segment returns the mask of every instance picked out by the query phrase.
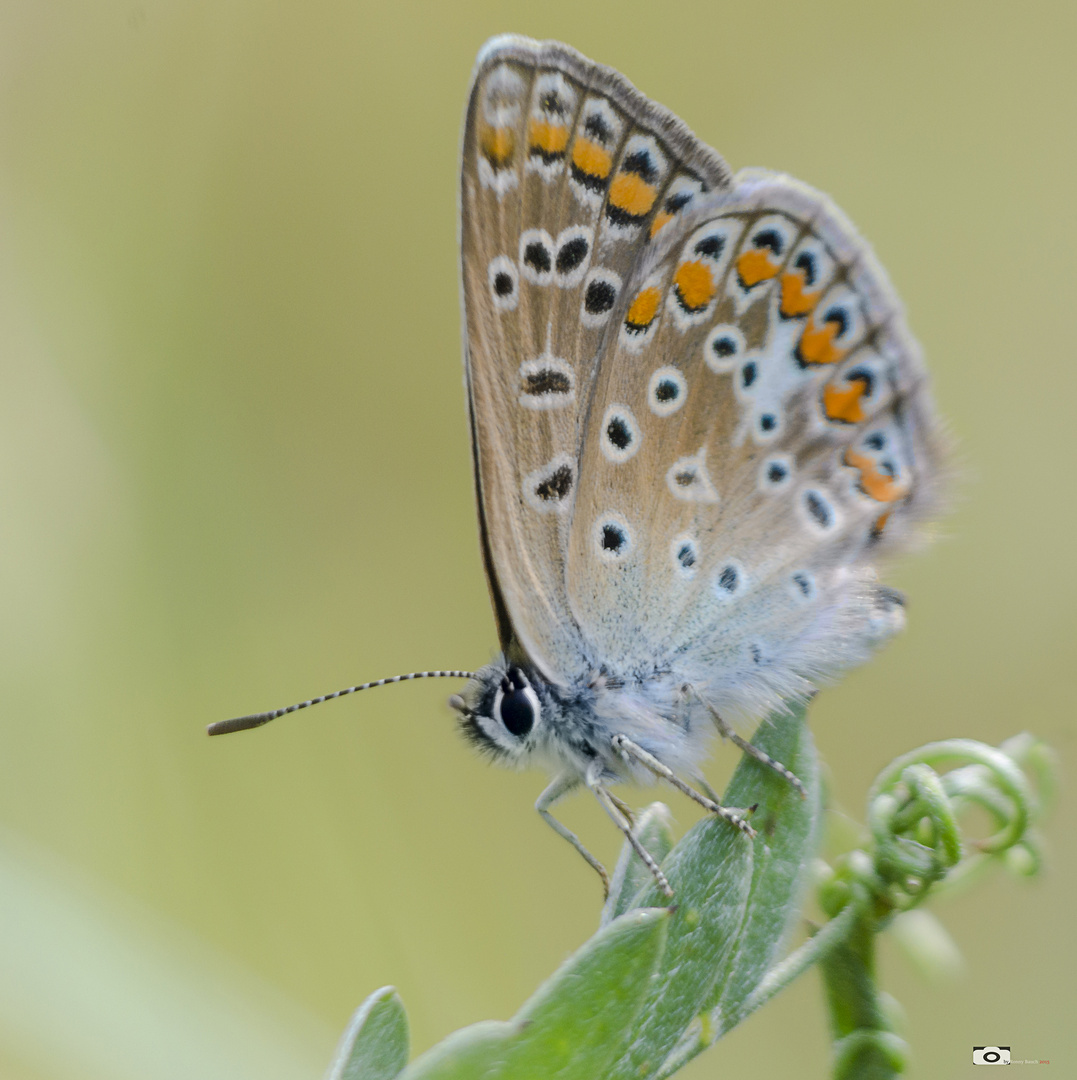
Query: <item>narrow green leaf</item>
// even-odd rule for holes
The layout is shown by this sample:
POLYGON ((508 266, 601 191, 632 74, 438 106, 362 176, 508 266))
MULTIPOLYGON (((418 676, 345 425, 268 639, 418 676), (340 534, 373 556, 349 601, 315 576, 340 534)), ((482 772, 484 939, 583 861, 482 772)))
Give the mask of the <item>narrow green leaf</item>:
POLYGON ((506 1049, 515 1031, 514 1023, 501 1021, 482 1021, 468 1027, 458 1030, 417 1058, 400 1075, 399 1080, 488 1080, 496 1074, 504 1061, 506 1049))
MULTIPOLYGON (((711 1044, 746 1015, 745 1003, 775 960, 778 949, 797 916, 818 841, 821 817, 818 768, 813 744, 801 710, 794 714, 777 716, 767 721, 756 734, 756 745, 794 771, 810 791, 806 800, 782 777, 748 756, 743 757, 723 798, 724 805, 744 807, 758 804, 752 820, 759 833, 750 846, 753 855, 746 869, 745 898, 740 921, 734 924, 731 910, 727 919, 713 927, 714 933, 724 935, 723 948, 707 981, 707 971, 698 971, 697 984, 704 988, 693 1013, 679 1012, 677 1016, 682 1025, 665 1057, 656 1063, 639 1055, 627 1065, 638 1069, 637 1076, 650 1076, 661 1066, 661 1076, 667 1076, 711 1044)), ((673 927, 665 963, 675 962, 673 927)), ((682 967, 678 977, 690 970, 682 967)))
MULTIPOLYGON (((708 818, 696 824, 666 858, 663 868, 675 892, 674 909, 665 950, 627 1050, 608 1074, 610 1080, 634 1080, 651 1075, 659 1068, 689 1024, 699 1014, 717 978, 724 978, 734 950, 752 878, 753 846, 746 836, 723 820, 708 818)), ((634 899, 636 904, 654 904, 660 895, 653 883, 634 899)))
POLYGON ((589 1080, 602 1077, 627 1045, 666 942, 670 911, 659 906, 632 911, 610 923, 571 957, 524 1005, 514 1022, 519 1032, 498 1075, 499 1080, 589 1080))
POLYGON ((368 997, 353 1016, 341 1040, 327 1076, 327 1080, 394 1080, 407 1063, 409 1040, 407 1018, 401 999, 393 987, 389 986, 376 991, 368 997))
POLYGON ((888 933, 920 976, 929 982, 941 982, 955 979, 964 971, 964 962, 959 948, 945 927, 934 914, 924 908, 916 908, 898 914, 889 924, 888 933))
POLYGON ((759 832, 754 842, 755 858, 744 924, 740 929, 736 953, 727 979, 716 981, 706 1006, 720 1011, 712 1020, 724 1031, 730 1029, 721 1021, 734 1015, 776 960, 780 949, 798 918, 810 877, 811 863, 819 847, 822 821, 822 800, 817 755, 802 707, 793 713, 774 716, 763 723, 753 742, 760 749, 792 770, 807 788, 808 798, 803 798, 786 780, 753 758, 744 755, 722 799, 729 806, 759 805, 751 821, 759 832))
MULTIPOLYGON (((601 928, 629 909, 635 896, 651 881, 650 873, 629 844, 625 843, 612 877, 609 896, 603 909, 600 921, 601 928)), ((654 802, 638 815, 636 829, 638 839, 660 865, 674 845, 669 808, 660 802, 654 802)))
POLYGON ((613 1060, 623 1052, 663 951, 670 914, 664 907, 633 911, 611 922, 563 964, 510 1022, 478 1024, 455 1034, 410 1064, 399 1080, 591 1080, 603 1076, 613 1060))

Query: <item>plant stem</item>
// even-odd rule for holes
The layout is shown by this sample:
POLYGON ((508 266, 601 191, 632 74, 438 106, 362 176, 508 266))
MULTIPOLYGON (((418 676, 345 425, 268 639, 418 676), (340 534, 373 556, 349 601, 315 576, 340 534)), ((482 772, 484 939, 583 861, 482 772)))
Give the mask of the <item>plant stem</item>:
POLYGON ((889 1029, 875 979, 875 942, 878 928, 871 914, 858 911, 854 924, 846 937, 822 957, 819 964, 824 982, 834 1040, 833 1080, 891 1080, 905 1072, 906 1055, 904 1042, 889 1029))

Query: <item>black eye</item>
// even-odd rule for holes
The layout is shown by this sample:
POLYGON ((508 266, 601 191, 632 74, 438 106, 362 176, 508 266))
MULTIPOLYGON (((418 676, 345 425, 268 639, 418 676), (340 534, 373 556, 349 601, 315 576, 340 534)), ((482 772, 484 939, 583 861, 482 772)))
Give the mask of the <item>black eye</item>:
POLYGON ((519 671, 512 671, 502 683, 502 692, 496 708, 498 718, 509 733, 519 738, 526 736, 532 729, 538 716, 539 704, 534 691, 519 671))

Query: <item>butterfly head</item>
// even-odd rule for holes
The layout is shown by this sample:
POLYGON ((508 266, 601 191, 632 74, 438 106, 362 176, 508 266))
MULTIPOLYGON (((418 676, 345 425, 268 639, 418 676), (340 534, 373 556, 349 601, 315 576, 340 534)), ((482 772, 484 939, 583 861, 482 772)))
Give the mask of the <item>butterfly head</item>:
POLYGON ((520 763, 545 742, 544 712, 550 704, 543 679, 502 658, 476 673, 461 695, 454 695, 448 702, 459 715, 462 731, 472 743, 493 756, 520 763))

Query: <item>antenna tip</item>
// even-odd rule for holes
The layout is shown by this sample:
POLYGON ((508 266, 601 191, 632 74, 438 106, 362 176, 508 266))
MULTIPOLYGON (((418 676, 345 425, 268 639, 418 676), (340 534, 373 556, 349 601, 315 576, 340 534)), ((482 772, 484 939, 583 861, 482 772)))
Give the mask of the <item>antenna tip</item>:
POLYGON ((274 718, 276 714, 271 712, 266 712, 215 722, 207 726, 207 734, 212 736, 230 733, 259 727, 274 718))

